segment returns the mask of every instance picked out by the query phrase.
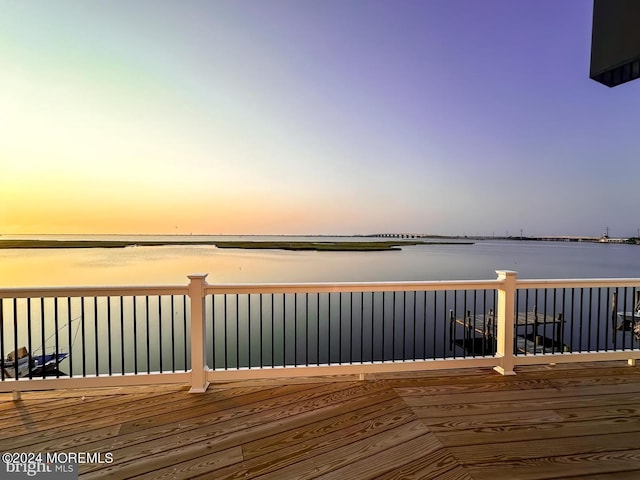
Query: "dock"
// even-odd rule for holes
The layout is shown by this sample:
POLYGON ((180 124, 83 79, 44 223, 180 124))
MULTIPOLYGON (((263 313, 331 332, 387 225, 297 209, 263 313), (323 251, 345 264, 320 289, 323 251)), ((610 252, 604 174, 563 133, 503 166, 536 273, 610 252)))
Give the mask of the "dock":
MULTIPOLYGON (((540 314, 535 307, 530 311, 516 313, 514 320, 516 332, 515 337, 515 346, 518 353, 527 354, 539 354, 563 351, 568 351, 567 347, 563 342, 564 325, 565 321, 561 313, 556 316, 545 314, 540 314), (545 335, 547 325, 554 325, 553 338, 545 335), (541 335, 539 330, 542 325, 543 331, 541 335)), ((450 316, 451 347, 455 345, 463 348, 473 354, 495 354, 496 322, 495 313, 491 308, 488 313, 472 315, 469 310, 464 318, 454 318, 452 311, 450 316), (460 339, 455 336, 455 324, 461 325, 464 330, 464 336, 460 339)))

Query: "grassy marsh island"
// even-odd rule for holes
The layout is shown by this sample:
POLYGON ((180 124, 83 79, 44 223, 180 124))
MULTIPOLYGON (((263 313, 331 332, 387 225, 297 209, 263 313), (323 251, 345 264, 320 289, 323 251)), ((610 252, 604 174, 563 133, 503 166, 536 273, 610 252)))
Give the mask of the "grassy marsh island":
POLYGON ((400 250, 403 246, 426 245, 452 245, 473 244, 473 242, 389 241, 339 241, 335 242, 277 241, 168 241, 82 240, 38 240, 26 239, 24 240, 0 240, 0 249, 44 249, 67 248, 120 248, 138 246, 200 245, 211 245, 220 248, 259 249, 273 249, 297 251, 377 251, 400 250))
POLYGON ((214 244, 219 248, 271 249, 293 250, 330 251, 373 251, 400 250, 402 246, 406 246, 436 244, 459 244, 463 242, 436 242, 414 241, 349 241, 327 242, 312 242, 294 241, 290 242, 282 241, 221 241, 214 244))

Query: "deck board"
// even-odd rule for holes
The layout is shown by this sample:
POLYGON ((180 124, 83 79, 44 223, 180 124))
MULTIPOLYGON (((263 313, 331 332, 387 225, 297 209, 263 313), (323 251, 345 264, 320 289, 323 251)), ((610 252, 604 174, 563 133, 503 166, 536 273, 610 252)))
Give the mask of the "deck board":
MULTIPOLYGON (((444 404, 451 400, 457 403, 461 402, 475 404, 486 402, 490 403, 505 402, 522 396, 522 392, 518 390, 484 391, 457 396, 452 394, 445 395, 417 394, 421 389, 415 389, 410 395, 405 394, 404 390, 398 392, 409 406, 416 407, 444 404)), ((561 389, 554 387, 546 388, 542 387, 526 391, 527 400, 557 399, 569 397, 584 397, 592 395, 602 396, 607 395, 634 394, 640 394, 640 384, 634 383, 626 383, 617 385, 593 385, 577 387, 570 386, 561 389)))
POLYGON ((34 452, 59 451, 113 452, 114 464, 80 465, 80 478, 171 478, 374 479, 441 479, 448 480, 585 478, 594 480, 640 478, 640 367, 631 367, 620 361, 601 364, 568 364, 520 367, 515 376, 501 376, 489 369, 369 375, 363 382, 349 376, 324 379, 286 379, 213 384, 205 394, 189 394, 184 386, 174 385, 23 393, 22 400, 13 402, 10 394, 0 394, 0 450, 34 452))
POLYGON ((442 443, 446 446, 483 445, 491 441, 498 432, 511 441, 518 442, 525 441, 564 438, 585 436, 597 431, 599 435, 621 433, 635 433, 640 440, 640 417, 612 417, 601 419, 567 423, 559 422, 551 422, 521 425, 502 425, 494 428, 459 430, 439 433, 439 437, 442 443))
POLYGON ((441 480, 473 480, 471 476, 444 447, 435 451, 428 453, 421 452, 419 458, 399 467, 396 467, 391 471, 382 474, 378 473, 375 478, 382 480, 434 479, 441 480))
POLYGON ((514 480, 564 479, 573 478, 577 479, 592 478, 586 475, 597 475, 604 479, 615 479, 631 474, 625 478, 640 478, 636 476, 640 468, 640 450, 625 450, 623 451, 579 454, 562 456, 542 457, 514 461, 510 463, 504 462, 472 465, 467 469, 475 480, 514 480))
MULTIPOLYGON (((406 465, 424 458, 434 460, 433 455, 444 451, 441 444, 433 434, 424 434, 406 442, 401 443, 373 455, 365 456, 358 461, 353 461, 342 467, 322 476, 323 480, 342 480, 347 479, 364 480, 381 475, 402 470, 406 465)), ((430 468, 427 472, 431 478, 436 478, 439 473, 437 468, 430 468)), ((446 459, 455 464, 455 459, 450 455, 446 455, 446 459)), ((432 461, 428 466, 440 466, 442 461, 437 463, 432 461)))
POLYGON ((592 395, 588 396, 554 397, 530 400, 524 395, 520 398, 514 396, 512 399, 505 401, 473 403, 468 403, 458 400, 459 403, 443 404, 423 406, 413 406, 415 413, 420 417, 442 417, 455 415, 459 416, 472 415, 483 415, 495 413, 515 413, 524 411, 573 409, 586 407, 627 405, 631 408, 637 407, 640 403, 640 393, 618 395, 614 394, 592 395))

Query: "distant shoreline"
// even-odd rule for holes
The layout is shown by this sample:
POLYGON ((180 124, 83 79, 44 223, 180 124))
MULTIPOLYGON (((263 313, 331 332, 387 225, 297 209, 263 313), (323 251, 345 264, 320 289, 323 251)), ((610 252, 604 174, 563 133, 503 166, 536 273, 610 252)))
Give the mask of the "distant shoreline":
POLYGON ((142 246, 164 246, 179 245, 183 246, 208 245, 220 248, 253 249, 273 249, 295 251, 387 251, 400 250, 402 246, 427 245, 470 245, 475 242, 413 241, 366 241, 354 242, 350 241, 324 242, 280 241, 123 241, 101 240, 0 240, 0 249, 59 249, 64 248, 68 249, 87 248, 120 248, 142 246))

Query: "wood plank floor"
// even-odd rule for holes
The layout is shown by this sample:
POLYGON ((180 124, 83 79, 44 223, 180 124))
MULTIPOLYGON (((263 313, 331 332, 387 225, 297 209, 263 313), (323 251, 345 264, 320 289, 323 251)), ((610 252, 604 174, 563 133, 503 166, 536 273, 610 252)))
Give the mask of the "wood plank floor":
POLYGON ((23 393, 21 401, 13 401, 10 394, 0 394, 0 452, 112 452, 114 463, 81 465, 80 478, 179 478, 368 479, 372 478, 393 479, 640 479, 640 367, 631 367, 621 362, 519 368, 517 375, 504 377, 488 369, 374 375, 361 382, 352 377, 290 379, 213 384, 205 394, 190 394, 180 385, 23 393))

